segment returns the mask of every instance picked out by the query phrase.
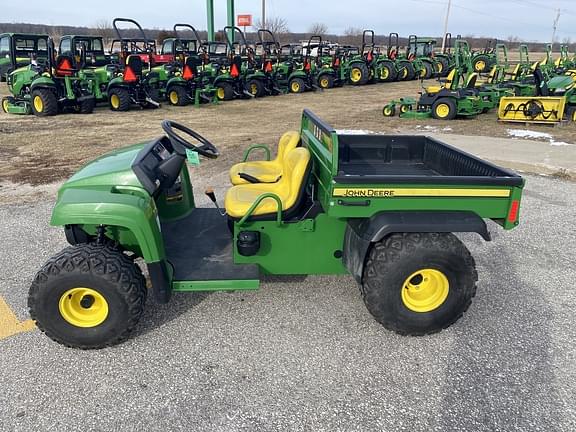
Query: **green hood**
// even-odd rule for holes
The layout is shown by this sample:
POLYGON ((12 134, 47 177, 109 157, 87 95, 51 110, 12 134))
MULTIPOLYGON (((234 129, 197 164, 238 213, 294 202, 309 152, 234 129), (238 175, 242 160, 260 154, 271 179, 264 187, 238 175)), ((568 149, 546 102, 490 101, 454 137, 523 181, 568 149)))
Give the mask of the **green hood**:
POLYGON ((71 188, 94 189, 108 189, 114 186, 134 186, 142 188, 141 184, 136 177, 131 167, 136 156, 145 144, 139 144, 131 147, 121 149, 104 155, 90 162, 84 166, 78 171, 61 187, 60 192, 71 188))

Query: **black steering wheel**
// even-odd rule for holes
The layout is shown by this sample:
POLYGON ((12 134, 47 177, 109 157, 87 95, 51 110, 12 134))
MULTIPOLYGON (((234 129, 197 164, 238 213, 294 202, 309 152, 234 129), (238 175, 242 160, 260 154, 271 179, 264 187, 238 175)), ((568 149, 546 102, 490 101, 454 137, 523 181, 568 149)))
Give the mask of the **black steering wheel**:
POLYGON ((183 154, 177 150, 180 146, 197 152, 201 155, 211 159, 215 159, 219 156, 219 152, 215 146, 209 141, 196 132, 183 125, 170 120, 163 120, 161 126, 174 146, 176 151, 184 156, 185 154, 183 154), (181 131, 201 144, 200 146, 194 145, 176 133, 175 130, 181 131))

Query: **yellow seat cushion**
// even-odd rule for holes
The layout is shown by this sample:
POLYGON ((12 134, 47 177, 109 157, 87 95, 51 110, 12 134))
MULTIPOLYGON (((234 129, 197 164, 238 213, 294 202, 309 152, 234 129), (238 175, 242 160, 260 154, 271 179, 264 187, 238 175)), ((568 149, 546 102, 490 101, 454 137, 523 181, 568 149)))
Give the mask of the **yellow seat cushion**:
MULTIPOLYGON (((282 178, 276 183, 262 184, 264 183, 237 185, 229 188, 226 194, 224 203, 227 214, 231 217, 236 218, 241 218, 245 215, 256 200, 262 195, 268 193, 272 193, 278 196, 282 203, 282 211, 288 210, 295 205, 302 187, 304 187, 305 178, 310 161, 310 151, 306 148, 300 147, 292 150, 287 154, 284 160, 282 178)), ((265 198, 258 206, 251 215, 255 216, 269 214, 275 214, 277 211, 277 202, 271 198, 265 198)))
POLYGON ((430 86, 425 89, 426 91, 426 93, 433 94, 437 93, 441 91, 443 87, 439 86, 430 86))
POLYGON ((276 158, 270 161, 255 161, 243 162, 232 166, 229 173, 232 185, 246 184, 250 182, 240 178, 239 173, 247 174, 258 179, 261 183, 275 183, 281 178, 282 174, 283 159, 288 152, 297 147, 300 141, 300 133, 296 131, 289 131, 282 136, 278 144, 278 150, 276 158))

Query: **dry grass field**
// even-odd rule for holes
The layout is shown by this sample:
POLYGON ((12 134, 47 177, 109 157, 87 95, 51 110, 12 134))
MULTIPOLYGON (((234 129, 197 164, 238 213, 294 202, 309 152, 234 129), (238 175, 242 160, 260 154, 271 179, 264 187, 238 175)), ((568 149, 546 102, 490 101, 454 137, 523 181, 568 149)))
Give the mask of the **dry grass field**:
MULTIPOLYGON (((212 141, 221 151, 222 157, 211 164, 203 164, 202 170, 221 172, 241 157, 243 149, 254 143, 274 144, 283 132, 298 127, 302 110, 308 107, 338 129, 361 129, 387 133, 410 132, 434 129, 441 132, 475 136, 507 136, 510 125, 498 123, 494 111, 476 118, 450 121, 422 120, 409 120, 382 117, 382 108, 387 101, 403 96, 417 96, 421 82, 410 82, 377 84, 361 87, 347 87, 321 92, 270 97, 254 100, 240 100, 197 108, 193 107, 172 107, 165 104, 158 110, 135 110, 125 113, 110 112, 106 106, 99 107, 92 115, 67 114, 49 118, 0 114, 0 184, 29 184, 33 186, 61 181, 90 159, 116 148, 147 140, 162 133, 160 126, 161 120, 167 118, 186 124, 212 141)), ((569 124, 559 127, 530 125, 528 129, 550 133, 557 141, 576 142, 576 125, 569 124)), ((9 94, 4 82, 0 87, 0 97, 9 94)), ((525 128, 522 124, 514 128, 525 128)))

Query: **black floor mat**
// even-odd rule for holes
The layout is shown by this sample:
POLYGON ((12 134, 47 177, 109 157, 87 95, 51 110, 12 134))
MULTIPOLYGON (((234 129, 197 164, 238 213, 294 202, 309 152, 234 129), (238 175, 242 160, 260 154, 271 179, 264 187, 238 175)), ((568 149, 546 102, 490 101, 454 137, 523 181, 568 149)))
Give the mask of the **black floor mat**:
POLYGON ((217 209, 199 208, 193 210, 190 215, 185 218, 162 224, 162 232, 165 244, 167 258, 174 267, 174 281, 235 280, 259 280, 259 270, 257 265, 249 265, 245 264, 237 265, 233 263, 232 236, 227 226, 227 218, 220 215, 217 209))

